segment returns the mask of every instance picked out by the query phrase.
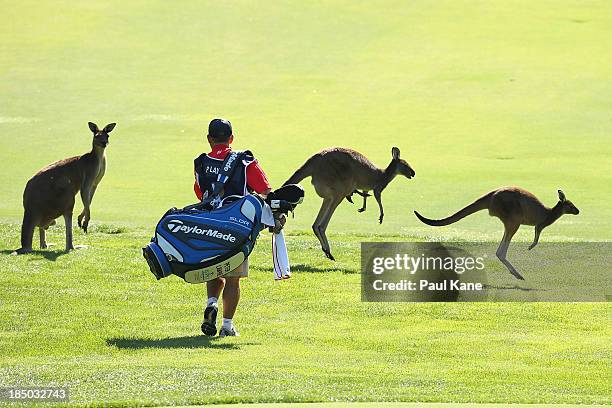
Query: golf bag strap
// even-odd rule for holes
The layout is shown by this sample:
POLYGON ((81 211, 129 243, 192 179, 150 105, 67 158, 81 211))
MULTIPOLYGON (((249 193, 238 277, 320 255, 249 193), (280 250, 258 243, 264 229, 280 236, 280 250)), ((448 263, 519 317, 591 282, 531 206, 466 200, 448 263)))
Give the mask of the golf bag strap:
POLYGON ((224 190, 224 185, 232 176, 237 166, 245 152, 239 151, 231 151, 225 158, 223 162, 216 181, 213 184, 212 194, 202 201, 206 204, 212 204, 215 208, 221 200, 224 190))

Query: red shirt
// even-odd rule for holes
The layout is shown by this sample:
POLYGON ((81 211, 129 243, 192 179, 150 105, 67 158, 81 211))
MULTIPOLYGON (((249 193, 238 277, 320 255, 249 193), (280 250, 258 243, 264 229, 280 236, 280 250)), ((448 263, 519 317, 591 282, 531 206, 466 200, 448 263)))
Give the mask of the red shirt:
MULTIPOLYGON (((249 188, 258 193, 262 194, 271 188, 265 174, 256 160, 247 165, 246 172, 247 184, 249 188)), ((223 160, 231 151, 231 146, 224 144, 217 144, 212 149, 208 156, 214 158, 223 160)), ((202 200, 202 196, 203 194, 196 178, 194 185, 194 191, 199 200, 202 200)))

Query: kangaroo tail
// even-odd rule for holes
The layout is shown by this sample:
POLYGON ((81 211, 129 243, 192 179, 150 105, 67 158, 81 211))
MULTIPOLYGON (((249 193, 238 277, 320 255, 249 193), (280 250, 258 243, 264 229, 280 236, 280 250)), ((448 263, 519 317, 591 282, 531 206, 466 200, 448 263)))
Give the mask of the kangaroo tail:
POLYGON ((472 214, 476 212, 487 208, 491 197, 494 192, 491 192, 483 196, 454 214, 448 217, 441 219, 437 220, 429 219, 423 216, 416 211, 414 212, 418 219, 424 223, 431 226, 445 226, 456 222, 462 219, 467 216, 472 214))
POLYGON ((296 184, 305 178, 311 176, 315 165, 318 160, 319 156, 315 155, 311 157, 298 169, 295 172, 288 180, 283 183, 283 186, 290 184, 296 184))
POLYGON ((32 214, 32 212, 26 209, 24 213, 24 216, 21 229, 21 248, 26 250, 32 248, 32 243, 34 231, 37 223, 35 219, 32 214))

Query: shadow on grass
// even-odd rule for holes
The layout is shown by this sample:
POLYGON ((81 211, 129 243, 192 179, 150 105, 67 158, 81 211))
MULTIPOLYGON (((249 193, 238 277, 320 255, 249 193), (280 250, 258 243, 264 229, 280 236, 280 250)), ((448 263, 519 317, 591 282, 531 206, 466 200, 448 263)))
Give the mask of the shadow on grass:
MULTIPOLYGON (((69 251, 63 250, 34 250, 28 254, 18 255, 19 256, 27 256, 36 255, 41 256, 48 260, 52 261, 56 261, 60 256, 65 255, 69 253, 69 251)), ((4 255, 11 255, 15 250, 2 250, 0 253, 4 255)))
POLYGON ((517 285, 512 286, 510 285, 503 286, 487 285, 485 283, 484 288, 488 289, 507 290, 517 290, 526 292, 535 291, 549 291, 549 289, 526 288, 521 287, 517 285))
POLYGON ((359 272, 354 270, 348 269, 336 268, 338 267, 330 268, 320 268, 315 266, 304 264, 297 264, 295 265, 291 265, 291 271, 294 272, 318 273, 337 272, 341 272, 346 274, 350 274, 359 273, 359 272))
POLYGON ((120 349, 135 349, 158 348, 174 349, 177 348, 197 348, 220 349, 240 349, 240 345, 254 345, 257 343, 246 343, 238 344, 219 342, 220 338, 216 337, 207 337, 200 335, 198 336, 187 336, 159 339, 137 338, 112 338, 106 340, 107 346, 115 346, 120 349))

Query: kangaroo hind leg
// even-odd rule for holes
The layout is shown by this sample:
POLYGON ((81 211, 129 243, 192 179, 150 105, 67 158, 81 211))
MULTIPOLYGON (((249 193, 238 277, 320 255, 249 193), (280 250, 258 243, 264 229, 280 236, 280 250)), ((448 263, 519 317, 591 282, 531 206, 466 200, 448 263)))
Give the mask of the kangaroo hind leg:
POLYGON ((524 280, 522 276, 507 259, 506 257, 510 242, 513 237, 517 231, 520 225, 519 223, 505 223, 505 230, 504 235, 497 250, 496 254, 498 258, 507 268, 512 275, 517 279, 524 280))
POLYGON ((39 228, 39 232, 40 246, 41 249, 46 249, 48 246, 46 240, 46 234, 45 227, 41 225, 37 228, 39 228))
POLYGON ((323 198, 324 199, 319 212, 312 227, 315 234, 321 244, 322 249, 327 258, 334 261, 335 259, 331 253, 330 246, 327 238, 325 232, 330 219, 338 205, 341 202, 342 198, 338 199, 330 197, 323 198))
POLYGON ((332 203, 332 198, 324 198, 318 214, 312 226, 313 231, 315 235, 319 241, 321 245, 322 250, 327 257, 333 260, 333 256, 331 255, 329 245, 325 236, 321 231, 322 220, 325 214, 328 210, 332 203))
POLYGON ((56 223, 55 219, 47 219, 47 220, 39 225, 39 229, 40 247, 41 249, 45 249, 49 247, 49 246, 53 246, 55 244, 49 243, 47 243, 46 238, 46 230, 51 226, 55 225, 56 223))
POLYGON ((327 255, 330 260, 336 260, 331 253, 330 247, 326 235, 326 230, 328 226, 332 216, 341 201, 341 197, 333 200, 331 205, 323 217, 321 221, 321 225, 319 229, 322 236, 327 244, 328 251, 327 255))
POLYGON ((69 212, 64 214, 65 227, 66 231, 66 248, 65 246, 66 251, 69 251, 75 249, 73 243, 72 217, 72 212, 69 212))

